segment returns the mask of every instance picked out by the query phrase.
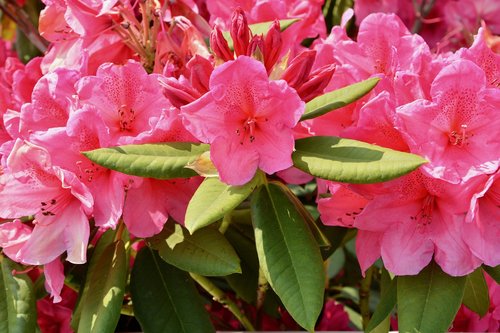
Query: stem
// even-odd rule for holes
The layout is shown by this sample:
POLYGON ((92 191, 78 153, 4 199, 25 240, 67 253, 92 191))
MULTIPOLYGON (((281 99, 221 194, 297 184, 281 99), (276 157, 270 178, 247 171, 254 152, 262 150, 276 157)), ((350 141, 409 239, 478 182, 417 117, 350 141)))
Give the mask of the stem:
POLYGON ((417 33, 421 30, 423 21, 427 16, 430 12, 435 3, 435 0, 429 0, 429 3, 425 0, 423 0, 419 8, 415 0, 413 2, 413 4, 415 9, 416 19, 412 28, 412 33, 417 33))
POLYGON ((120 220, 119 225, 118 223, 118 228, 115 237, 115 242, 122 239, 122 235, 125 228, 125 224, 124 226, 123 220, 120 220))
POLYGON ((223 216, 222 222, 219 228, 219 232, 222 234, 224 234, 230 225, 231 223, 231 214, 227 214, 223 216))
POLYGON ((212 296, 214 300, 220 303, 232 313, 240 322, 247 331, 255 331, 254 327, 247 317, 243 314, 236 304, 221 290, 216 286, 207 278, 203 276, 193 273, 189 273, 192 278, 205 290, 212 296))
POLYGON ((16 23, 18 28, 22 31, 32 44, 42 52, 45 52, 49 43, 39 35, 37 28, 34 26, 25 10, 18 6, 15 1, 10 1, 0 0, 0 10, 8 16, 12 20, 16 23))
POLYGON ((256 303, 256 318, 255 325, 259 330, 262 327, 263 309, 266 293, 269 287, 269 284, 263 273, 262 269, 259 268, 258 285, 256 303))
POLYGON ((363 329, 366 328, 370 320, 371 314, 369 306, 370 290, 372 282, 373 275, 376 267, 372 266, 366 271, 366 275, 364 279, 362 279, 360 287, 359 296, 360 296, 359 303, 360 310, 363 322, 363 329))

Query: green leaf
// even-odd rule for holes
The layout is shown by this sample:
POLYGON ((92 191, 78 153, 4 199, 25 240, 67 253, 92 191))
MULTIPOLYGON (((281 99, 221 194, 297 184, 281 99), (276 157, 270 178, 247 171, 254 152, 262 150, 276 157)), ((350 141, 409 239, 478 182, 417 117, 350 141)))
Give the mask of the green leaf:
POLYGON ((474 272, 470 274, 466 277, 466 281, 464 295, 462 302, 466 306, 471 310, 475 312, 481 316, 481 317, 485 315, 488 311, 490 303, 489 296, 488 287, 481 268, 477 268, 474 272))
MULTIPOLYGON (((99 261, 100 257, 108 247, 109 245, 113 243, 116 234, 116 230, 110 229, 103 233, 100 237, 96 246, 93 250, 88 264, 87 272, 93 272, 95 267, 99 261)), ((71 319, 71 326, 74 331, 77 331, 79 324, 83 302, 84 297, 91 292, 89 290, 90 286, 89 285, 90 281, 89 274, 85 274, 85 280, 80 287, 79 298, 71 319)))
POLYGON ((207 228, 201 229, 191 234, 179 224, 168 223, 165 227, 168 230, 166 239, 162 242, 155 244, 159 251, 161 258, 170 264, 175 266, 183 270, 205 276, 223 276, 235 273, 241 273, 241 270, 238 256, 226 238, 217 230, 213 228, 207 228))
POLYGON ((226 279, 231 287, 237 294, 241 298, 250 304, 256 300, 256 293, 258 286, 259 264, 257 253, 255 247, 255 240, 252 226, 250 225, 231 224, 224 235, 232 245, 241 259, 241 264, 242 274, 232 274, 227 276, 226 279))
POLYGON ((377 328, 385 320, 389 317, 396 304, 397 300, 397 278, 394 278, 389 284, 386 289, 387 290, 382 290, 382 296, 379 303, 366 328, 364 332, 371 332, 377 328))
MULTIPOLYGON (((253 35, 257 35, 266 34, 270 27, 274 21, 263 22, 254 24, 250 24, 249 27, 253 35)), ((293 24, 301 20, 295 18, 293 19, 287 19, 279 20, 280 26, 281 31, 284 31, 293 24)), ((234 50, 233 41, 229 31, 223 32, 223 36, 226 40, 230 49, 234 50)))
POLYGON ((416 330, 422 332, 446 332, 451 324, 461 304, 466 281, 466 277, 452 277, 443 272, 438 265, 433 262, 423 270, 417 276, 399 276, 397 282, 398 320, 399 332, 413 332, 416 330))
POLYGON ((318 117, 336 109, 343 107, 361 98, 371 91, 377 84, 380 80, 380 78, 371 78, 327 93, 317 97, 307 103, 306 106, 305 111, 300 120, 302 121, 318 117))
POLYGON ((493 267, 485 265, 482 265, 482 268, 499 284, 500 284, 500 265, 493 267))
POLYGON ((352 183, 373 183, 385 181, 401 176, 412 171, 427 161, 419 156, 373 145, 359 141, 335 137, 317 136, 296 140, 295 151, 292 156, 295 167, 316 177, 329 180, 352 183))
POLYGON ((198 175, 195 171, 186 167, 186 165, 194 161, 203 153, 209 150, 209 145, 196 143, 176 142, 169 143, 130 145, 98 149, 82 153, 88 158, 96 163, 107 168, 131 175, 159 179, 186 178, 198 175))
POLYGON ((137 254, 132 271, 130 284, 134 313, 142 328, 145 333, 177 333, 214 332, 208 314, 205 310, 199 295, 193 283, 188 274, 168 264, 161 259, 156 252, 145 246, 137 254))
POLYGON ((128 269, 127 257, 123 241, 119 240, 114 243, 108 245, 91 271, 88 272, 89 286, 88 292, 82 296, 82 300, 81 317, 79 321, 78 332, 100 332, 98 333, 114 332, 119 319, 126 284, 128 269))
POLYGON ((185 218, 185 226, 191 233, 220 219, 227 213, 233 210, 249 196, 255 188, 260 178, 256 175, 251 181, 244 185, 240 186, 231 186, 222 182, 217 178, 206 178, 197 190, 189 202, 185 218))
POLYGON ((315 324, 323 305, 324 281, 325 277, 321 255, 315 240, 309 228, 300 213, 279 186, 271 183, 266 186, 261 186, 254 194, 251 205, 257 251, 261 268, 266 278, 273 289, 280 298, 288 311, 298 324, 310 331, 314 329, 315 324))
POLYGON ((26 333, 35 332, 36 328, 36 300, 33 285, 31 279, 25 274, 12 274, 12 270, 21 270, 21 266, 15 263, 6 257, 0 255, 1 266, 0 283, 0 332, 11 333, 26 333))

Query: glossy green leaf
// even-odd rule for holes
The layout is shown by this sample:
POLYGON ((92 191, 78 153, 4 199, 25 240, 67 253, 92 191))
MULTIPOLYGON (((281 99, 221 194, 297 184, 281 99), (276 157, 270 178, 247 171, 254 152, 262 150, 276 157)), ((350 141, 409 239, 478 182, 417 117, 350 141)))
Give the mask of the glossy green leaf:
POLYGON ((482 267, 499 285, 500 283, 500 265, 493 267, 485 265, 482 266, 482 267))
POLYGON ((489 296, 488 287, 481 268, 477 268, 474 272, 470 274, 466 277, 466 281, 464 295, 462 302, 466 306, 471 310, 475 312, 481 316, 481 317, 485 315, 488 311, 490 303, 489 296))
POLYGON ((312 332, 323 305, 323 292, 325 275, 321 255, 315 240, 309 228, 300 213, 279 186, 271 183, 266 186, 261 186, 254 194, 251 205, 257 251, 261 268, 270 285, 279 297, 290 314, 303 327, 312 332))
POLYGON ((233 210, 251 194, 257 185, 259 177, 255 176, 251 181, 244 185, 240 186, 234 186, 228 185, 222 182, 217 178, 206 178, 196 191, 194 195, 189 202, 185 218, 185 226, 191 233, 220 219, 227 213, 233 210))
POLYGON ((389 317, 396 304, 397 300, 397 278, 394 278, 389 284, 386 289, 387 290, 382 290, 382 296, 378 305, 370 320, 370 321, 365 330, 365 332, 372 332, 382 323, 389 317))
POLYGON ((307 103, 306 106, 305 111, 300 120, 301 121, 318 117, 336 109, 343 107, 361 98, 370 92, 377 84, 380 80, 380 78, 372 78, 332 91, 317 97, 307 103))
POLYGON ((15 263, 6 257, 0 255, 1 266, 0 283, 0 332, 11 333, 28 333, 35 332, 36 326, 36 300, 33 285, 31 279, 25 274, 12 274, 12 270, 21 270, 21 266, 15 263))
POLYGON ((127 279, 128 267, 127 257, 123 241, 119 240, 109 245, 108 245, 91 271, 88 272, 89 285, 88 292, 82 296, 81 315, 78 328, 78 332, 96 332, 101 333, 114 332, 119 319, 127 279))
POLYGON ((198 175, 195 171, 186 167, 186 165, 194 161, 203 153, 209 150, 209 145, 196 143, 174 142, 170 143, 131 145, 98 149, 82 153, 88 158, 101 166, 127 174, 136 176, 160 179, 183 178, 191 177, 198 175))
MULTIPOLYGON (((116 230, 110 229, 101 235, 96 246, 93 250, 89 260, 87 272, 92 272, 99 261, 100 257, 108 247, 109 245, 113 243, 116 234, 116 230)), ((89 290, 90 279, 87 273, 85 280, 82 284, 80 288, 79 298, 71 319, 71 325, 72 329, 76 331, 78 329, 84 297, 91 292, 89 290)))
POLYGON ((178 224, 167 224, 168 234, 167 238, 155 245, 162 259, 174 266, 183 270, 205 276, 222 276, 241 272, 239 258, 227 239, 216 229, 210 227, 198 230, 192 234, 178 224))
POLYGON ((452 277, 443 272, 437 264, 432 263, 417 275, 413 276, 399 276, 397 282, 398 324, 399 332, 415 332, 415 330, 422 332, 446 332, 451 324, 461 304, 466 281, 466 277, 452 277))
POLYGON ((137 254, 132 271, 130 285, 134 310, 134 314, 145 333, 197 333, 214 332, 208 314, 205 310, 199 295, 193 283, 188 274, 168 264, 160 258, 156 252, 145 246, 137 254))
POLYGON ((359 141, 335 137, 317 136, 296 140, 295 151, 292 156, 295 167, 316 177, 334 181, 354 183, 373 183, 385 181, 401 176, 412 171, 427 161, 419 156, 373 145, 359 141))
MULTIPOLYGON (((254 24, 250 24, 249 27, 253 35, 257 35, 266 34, 270 27, 274 21, 263 22, 254 24)), ((282 19, 284 20, 279 20, 280 24, 281 31, 284 31, 293 24, 299 21, 299 19, 282 19)), ((223 35, 227 42, 230 49, 233 50, 234 46, 233 45, 233 41, 229 31, 224 31, 223 35)))

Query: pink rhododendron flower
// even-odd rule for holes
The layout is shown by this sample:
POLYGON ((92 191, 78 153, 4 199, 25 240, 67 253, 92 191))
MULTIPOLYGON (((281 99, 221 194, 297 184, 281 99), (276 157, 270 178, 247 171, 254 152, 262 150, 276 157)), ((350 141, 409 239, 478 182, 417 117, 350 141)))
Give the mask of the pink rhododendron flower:
POLYGON ((87 103, 95 106, 96 111, 109 129, 110 135, 110 144, 119 145, 143 142, 153 135, 160 119, 171 105, 162 93, 156 75, 148 75, 144 68, 137 62, 130 60, 124 65, 115 65, 108 63, 101 65, 97 71, 96 76, 83 77, 77 84, 77 91, 81 103, 87 103))
POLYGON ((488 177, 486 183, 482 182, 478 192, 474 194, 471 200, 471 206, 468 212, 464 226, 465 241, 469 246, 474 254, 482 260, 486 265, 494 267, 500 264, 500 243, 498 240, 500 236, 500 172, 499 171, 488 177))
POLYGON ((210 91, 194 102, 182 107, 181 110, 186 128, 197 138, 203 142, 211 144, 211 159, 218 170, 222 181, 234 185, 244 184, 252 178, 258 168, 270 174, 292 166, 291 154, 294 147, 294 140, 292 129, 297 123, 304 110, 304 104, 293 90, 283 80, 269 81, 266 70, 262 63, 245 56, 240 56, 234 61, 227 62, 214 70, 210 79, 210 91))
POLYGON ((500 140, 497 134, 500 123, 498 112, 500 105, 500 96, 496 89, 487 87, 484 72, 475 64, 467 60, 459 60, 445 67, 438 75, 432 83, 431 91, 432 101, 418 100, 398 108, 397 113, 401 121, 401 131, 413 153, 419 154, 431 162, 422 167, 424 171, 435 177, 456 183, 484 173, 492 173, 498 168, 499 162, 500 140))
POLYGON ((49 263, 63 253, 67 251, 67 260, 74 263, 84 263, 86 259, 86 253, 89 234, 89 227, 87 215, 93 206, 93 200, 87 188, 77 179, 75 175, 52 164, 49 153, 42 148, 18 139, 15 144, 7 160, 8 174, 2 175, 3 183, 0 189, 0 217, 13 218, 30 215, 35 215, 34 228, 29 238, 19 250, 16 256, 16 260, 27 264, 39 265, 49 263))

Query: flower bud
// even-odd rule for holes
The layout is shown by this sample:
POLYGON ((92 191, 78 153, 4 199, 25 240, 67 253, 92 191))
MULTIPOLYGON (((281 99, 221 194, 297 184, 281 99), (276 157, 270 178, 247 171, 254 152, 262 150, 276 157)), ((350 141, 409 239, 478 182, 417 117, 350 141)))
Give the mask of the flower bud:
POLYGON ((219 27, 215 26, 210 35, 210 45, 213 51, 217 57, 221 59, 225 62, 227 61, 234 60, 234 54, 230 49, 227 42, 224 37, 219 27))
POLYGON ((264 56, 263 52, 264 48, 264 41, 262 36, 260 35, 256 35, 254 36, 253 36, 250 42, 248 49, 248 55, 249 55, 255 59, 262 62, 264 61, 264 56))
POLYGON ((231 27, 230 34, 233 40, 234 50, 237 56, 242 55, 247 55, 248 48, 250 37, 250 31, 245 14, 241 8, 237 8, 233 13, 231 20, 231 27))
POLYGON ((264 64, 268 74, 271 72, 273 67, 277 61, 281 52, 282 46, 282 40, 281 35, 280 24, 278 20, 275 20, 269 29, 265 38, 264 43, 264 64))
POLYGON ((158 80, 160 84, 164 89, 163 90, 164 95, 167 97, 174 107, 180 108, 181 106, 186 105, 202 96, 186 82, 180 82, 176 79, 172 77, 159 77, 158 80))
POLYGON ((323 93, 323 91, 329 83, 335 70, 336 66, 334 65, 326 65, 314 71, 310 76, 308 80, 297 89, 297 92, 303 101, 309 101, 323 93))
POLYGON ((186 66, 190 73, 190 81, 192 86, 201 94, 208 92, 209 88, 209 82, 210 76, 213 70, 213 66, 211 62, 207 59, 197 54, 195 54, 193 58, 190 59, 186 66))
POLYGON ((312 68, 316 55, 316 50, 307 50, 302 52, 292 60, 287 68, 283 74, 281 78, 286 81, 287 81, 289 85, 297 90, 300 86, 308 80, 310 72, 312 68))

